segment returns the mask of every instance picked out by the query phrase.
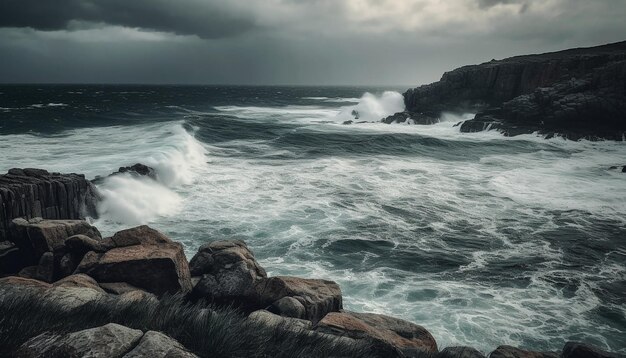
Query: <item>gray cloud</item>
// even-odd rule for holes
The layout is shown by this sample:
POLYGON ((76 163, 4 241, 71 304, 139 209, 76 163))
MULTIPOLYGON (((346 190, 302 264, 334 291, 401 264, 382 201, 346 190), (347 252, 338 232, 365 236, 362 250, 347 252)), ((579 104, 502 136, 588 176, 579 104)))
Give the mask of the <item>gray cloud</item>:
POLYGON ((70 0, 3 0, 0 4, 0 27, 28 27, 40 30, 58 30, 67 29, 71 22, 76 20, 141 28, 186 35, 194 35, 208 39, 226 37, 243 33, 255 28, 254 18, 249 14, 241 13, 229 8, 225 2, 205 0, 70 0))
POLYGON ((463 65, 523 54, 544 52, 626 40, 626 6, 619 0, 462 0, 258 0, 0 0, 0 82, 157 83, 282 84, 335 85, 348 84, 417 85, 438 79, 444 71, 463 65), (178 36, 174 34, 194 34, 199 36, 178 36))

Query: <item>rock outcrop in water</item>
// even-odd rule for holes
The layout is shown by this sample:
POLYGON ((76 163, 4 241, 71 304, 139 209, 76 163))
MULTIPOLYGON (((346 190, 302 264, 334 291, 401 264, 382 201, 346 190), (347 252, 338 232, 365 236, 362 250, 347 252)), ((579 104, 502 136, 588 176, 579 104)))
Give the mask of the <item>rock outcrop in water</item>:
POLYGON ((25 168, 27 169, 10 169, 7 174, 0 175, 0 242, 7 239, 9 227, 12 220, 19 217, 28 218, 41 217, 47 219, 79 219, 88 216, 93 217, 97 216, 96 206, 98 199, 97 189, 86 179, 84 175, 51 173, 45 170, 25 168))
POLYGON ((573 49, 545 54, 520 56, 459 68, 444 74, 440 81, 408 90, 404 95, 406 112, 382 120, 387 123, 403 121, 408 117, 420 124, 427 124, 437 120, 442 112, 476 112, 476 117, 461 124, 461 132, 469 132, 496 129, 508 136, 536 132, 549 136, 559 134, 571 139, 587 138, 592 139, 599 138, 622 140, 626 132, 626 41, 597 47, 573 49))

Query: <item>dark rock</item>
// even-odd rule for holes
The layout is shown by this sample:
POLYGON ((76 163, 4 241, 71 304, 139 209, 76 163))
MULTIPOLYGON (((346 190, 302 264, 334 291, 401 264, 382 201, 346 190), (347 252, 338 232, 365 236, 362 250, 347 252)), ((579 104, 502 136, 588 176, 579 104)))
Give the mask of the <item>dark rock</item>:
POLYGON ((359 339, 374 339, 385 343, 402 351, 409 353, 418 351, 430 353, 437 353, 438 349, 435 339, 425 328, 403 320, 387 316, 377 314, 342 311, 343 312, 332 312, 325 316, 316 326, 316 331, 359 339))
POLYGON ((158 180, 157 174, 154 168, 145 165, 140 163, 138 163, 131 166, 121 167, 117 171, 112 173, 106 177, 98 176, 91 181, 94 184, 99 184, 103 183, 106 178, 126 173, 132 176, 139 177, 144 176, 154 180, 158 180))
POLYGON ((107 292, 112 294, 121 295, 125 293, 136 291, 141 289, 125 282, 103 282, 98 285, 107 292))
POLYGON ((437 358, 485 358, 485 355, 484 355, 473 347, 457 346, 459 347, 447 347, 437 354, 437 358))
POLYGON ((80 219, 88 216, 97 217, 96 205, 99 199, 96 188, 82 175, 76 174, 68 174, 50 173, 44 170, 27 168, 25 169, 11 169, 6 175, 0 175, 0 242, 9 239, 10 232, 9 228, 13 219, 18 218, 30 219, 36 217, 42 217, 46 219, 80 219))
POLYGON ((86 254, 77 268, 75 273, 86 273, 100 283, 110 283, 125 282, 160 296, 166 293, 174 293, 179 292, 186 293, 192 290, 188 264, 181 244, 173 242, 157 231, 147 227, 139 227, 125 231, 118 238, 120 243, 131 246, 116 247, 104 253, 98 253, 91 251, 86 254), (133 245, 134 241, 142 243, 133 245))
POLYGON ((266 310, 259 310, 251 313, 248 317, 251 320, 267 327, 276 327, 287 328, 288 330, 295 331, 309 330, 313 327, 311 322, 307 320, 289 317, 286 317, 278 315, 266 310))
POLYGON ((20 357, 95 357, 121 358, 134 347, 139 342, 143 335, 143 331, 128 328, 114 323, 110 323, 103 326, 72 333, 61 336, 48 333, 44 333, 30 339, 21 346, 16 355, 20 357))
POLYGON ((38 266, 27 266, 18 272, 18 276, 20 277, 32 279, 36 279, 37 275, 37 270, 38 266))
POLYGON ((8 274, 13 274, 19 272, 23 268, 26 261, 26 257, 25 259, 22 252, 13 242, 5 241, 0 243, 0 276, 8 274))
POLYGON ((283 297, 272 304, 268 309, 268 311, 282 316, 296 318, 302 318, 306 317, 306 309, 302 303, 297 299, 293 297, 283 297))
POLYGON ((316 323, 330 312, 336 312, 342 309, 342 296, 340 287, 335 282, 326 280, 314 279, 307 279, 295 277, 277 276, 258 281, 256 288, 258 296, 258 302, 262 307, 266 307, 285 297, 292 297, 299 301, 305 308, 305 314, 304 318, 316 323))
POLYGON ((567 342, 563 350, 561 357, 564 358, 622 358, 626 357, 626 356, 614 353, 607 352, 599 349, 595 347, 581 343, 575 342, 567 342))
POLYGON ((439 122, 439 115, 435 113, 422 113, 403 111, 405 112, 399 112, 380 120, 384 123, 390 124, 393 123, 404 123, 408 121, 413 124, 429 125, 439 122))
MULTIPOLYGON (((440 81, 409 90, 404 93, 406 111, 414 121, 418 114, 436 117, 443 111, 478 113, 475 118, 460 127, 462 132, 473 132, 489 128, 498 130, 510 136, 536 132, 553 136, 555 132, 566 138, 576 140, 580 138, 622 140, 626 132, 626 89, 623 84, 626 79, 626 41, 592 48, 582 48, 538 55, 520 56, 459 68, 444 74, 440 81)), ((388 117, 385 122, 393 122, 398 118, 407 117, 404 113, 388 117)))
POLYGON ((90 251, 99 252, 105 252, 115 246, 109 245, 103 240, 97 240, 85 235, 79 234, 70 237, 65 240, 65 244, 69 251, 81 257, 85 254, 90 251))
POLYGON ((194 296, 207 299, 220 304, 229 304, 233 303, 245 306, 249 306, 252 310, 265 307, 257 304, 257 293, 255 289, 255 284, 268 276, 265 271, 256 261, 253 254, 242 240, 229 240, 212 242, 201 246, 198 252, 189 263, 192 276, 202 276, 194 288, 194 296))
POLYGON ((559 358, 560 355, 558 353, 550 352, 537 352, 524 350, 510 346, 504 345, 500 346, 488 356, 491 358, 559 358))
POLYGON ((36 271, 34 278, 49 283, 53 282, 54 274, 54 256, 52 252, 45 252, 41 257, 38 265, 36 271))
POLYGON ((354 121, 352 120, 349 120, 345 121, 341 124, 345 125, 349 125, 354 123, 354 121))
POLYGON ((27 220, 19 218, 13 220, 11 226, 11 239, 20 249, 28 259, 24 264, 32 264, 37 263, 42 255, 47 252, 60 251, 65 248, 65 243, 66 239, 74 235, 82 234, 95 239, 101 239, 99 231, 84 220, 49 220, 38 218, 27 220))
POLYGON ((180 343, 164 334, 159 332, 151 331, 147 331, 143 336, 135 348, 131 351, 123 356, 123 358, 142 358, 146 357, 155 358, 197 358, 197 356, 187 351, 180 343))

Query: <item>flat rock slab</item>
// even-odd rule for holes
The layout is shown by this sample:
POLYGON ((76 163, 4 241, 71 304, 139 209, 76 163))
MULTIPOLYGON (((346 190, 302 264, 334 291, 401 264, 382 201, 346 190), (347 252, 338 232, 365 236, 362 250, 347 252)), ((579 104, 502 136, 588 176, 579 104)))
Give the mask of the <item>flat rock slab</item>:
POLYGON ((344 311, 340 312, 332 312, 326 315, 316 326, 316 331, 359 339, 373 338, 384 342, 403 351, 412 351, 416 350, 434 353, 438 351, 437 344, 433 336, 425 328, 407 321, 379 314, 361 313, 344 311))
POLYGON ((143 331, 128 328, 114 323, 109 324, 99 327, 71 333, 64 336, 56 336, 46 333, 40 335, 32 338, 23 344, 19 350, 17 356, 22 357, 73 357, 94 358, 98 357, 117 358, 122 357, 133 348, 143 335, 143 331))
POLYGON ((154 358, 198 358, 195 354, 189 352, 177 341, 162 333, 154 331, 148 331, 143 336, 135 348, 124 356, 124 358, 143 358, 147 357, 154 358))

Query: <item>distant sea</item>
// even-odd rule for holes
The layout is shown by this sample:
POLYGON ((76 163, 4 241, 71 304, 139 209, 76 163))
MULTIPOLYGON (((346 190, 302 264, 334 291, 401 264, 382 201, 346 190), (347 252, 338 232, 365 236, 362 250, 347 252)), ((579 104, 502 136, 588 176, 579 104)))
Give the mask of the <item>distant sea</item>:
POLYGON ((404 108, 399 88, 34 85, 0 85, 0 173, 14 167, 37 167, 55 171, 85 173, 89 179, 138 162, 155 167, 160 181, 116 175, 98 186, 104 197, 96 224, 105 235, 130 226, 147 223, 184 244, 188 258, 205 242, 236 237, 246 240, 270 275, 294 275, 335 280, 341 285, 346 309, 384 313, 419 323, 433 333, 440 346, 473 345, 486 353, 502 343, 538 350, 560 350, 566 340, 584 341, 626 354, 626 175, 608 167, 626 164, 626 142, 575 142, 529 135, 507 138, 496 132, 461 134, 455 124, 473 114, 443 114, 441 123, 430 126, 372 123, 341 124, 358 113, 360 121, 375 121, 404 108))

